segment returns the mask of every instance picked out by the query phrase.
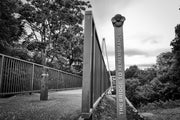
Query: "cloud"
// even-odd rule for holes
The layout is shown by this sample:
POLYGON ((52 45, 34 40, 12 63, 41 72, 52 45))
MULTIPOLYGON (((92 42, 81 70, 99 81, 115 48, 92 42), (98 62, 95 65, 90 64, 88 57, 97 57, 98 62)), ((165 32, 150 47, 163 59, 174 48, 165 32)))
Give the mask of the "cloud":
MULTIPOLYGON (((124 52, 126 56, 130 57, 137 56, 141 56, 150 57, 154 56, 155 57, 161 53, 164 52, 170 51, 170 49, 166 48, 156 48, 152 50, 142 50, 135 48, 133 49, 125 49, 125 52, 124 52)), ((107 56, 114 56, 115 54, 116 53, 112 50, 110 52, 109 50, 107 54, 109 55, 107 56)))
POLYGON ((162 36, 154 35, 150 36, 149 36, 141 40, 142 43, 145 43, 156 44, 160 43, 162 39, 162 36))
POLYGON ((131 35, 127 38, 130 40, 136 40, 140 42, 142 45, 142 43, 145 44, 157 44, 161 43, 164 38, 164 36, 162 35, 152 34, 146 33, 143 33, 139 34, 131 35))
POLYGON ((136 49, 128 49, 126 50, 125 51, 125 55, 129 56, 142 55, 148 55, 148 53, 144 51, 136 49))
MULTIPOLYGON (((132 49, 126 49, 125 51, 125 55, 132 57, 131 56, 139 55, 148 56, 148 52, 142 51, 144 50, 132 49)), ((115 55, 115 51, 111 50, 112 51, 108 51, 107 55, 108 53, 108 56, 114 56, 115 55)))
POLYGON ((147 57, 151 57, 154 56, 155 57, 161 53, 164 52, 170 51, 170 49, 166 48, 156 48, 152 50, 148 50, 144 51, 146 50, 133 49, 129 49, 125 50, 125 55, 129 56, 129 57, 133 56, 140 55, 147 57))
POLYGON ((104 24, 108 21, 111 21, 109 20, 113 17, 112 14, 114 15, 118 13, 115 12, 118 12, 120 9, 121 11, 127 8, 132 4, 134 4, 136 0, 112 0, 114 1, 110 0, 91 0, 91 2, 92 8, 91 8, 93 11, 95 19, 96 22, 97 20, 97 23, 104 24))

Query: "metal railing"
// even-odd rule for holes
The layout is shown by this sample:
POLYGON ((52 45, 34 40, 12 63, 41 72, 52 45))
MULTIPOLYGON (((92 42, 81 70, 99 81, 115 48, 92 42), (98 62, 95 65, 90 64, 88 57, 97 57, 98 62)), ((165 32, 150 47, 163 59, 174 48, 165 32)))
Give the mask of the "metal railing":
POLYGON ((83 64, 83 80, 82 99, 82 118, 89 118, 91 115, 93 109, 98 103, 102 97, 105 92, 106 91, 107 91, 110 86, 110 77, 106 67, 105 62, 103 57, 101 48, 99 43, 98 36, 96 30, 95 25, 91 11, 86 11, 85 16, 85 34, 84 45, 83 64))
MULTIPOLYGON (((41 81, 43 65, 38 64, 19 59, 12 57, 6 55, 0 54, 0 95, 13 94, 19 93, 30 92, 40 91, 41 87, 41 81)), ((56 89, 54 90, 70 88, 82 87, 82 77, 77 75, 71 74, 63 71, 48 67, 46 67, 47 70, 49 75, 48 80, 48 88, 49 90, 56 89)))

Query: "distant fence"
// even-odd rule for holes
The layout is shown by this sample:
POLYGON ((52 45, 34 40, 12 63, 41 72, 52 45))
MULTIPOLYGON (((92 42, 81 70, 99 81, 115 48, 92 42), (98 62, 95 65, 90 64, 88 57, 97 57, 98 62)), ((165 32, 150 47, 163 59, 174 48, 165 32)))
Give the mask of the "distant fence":
MULTIPOLYGON (((40 91, 41 81, 42 75, 43 65, 37 64, 23 60, 12 57, 6 55, 0 54, 0 95, 13 94, 17 93, 30 92, 40 91)), ((52 90, 53 89, 60 89, 69 88, 82 87, 82 77, 77 75, 71 74, 63 71, 48 67, 46 67, 47 70, 49 75, 48 80, 48 89, 52 90)))
POLYGON ((86 11, 85 16, 85 33, 84 46, 83 65, 83 80, 82 99, 82 118, 89 118, 91 115, 93 109, 97 104, 102 97, 105 92, 106 91, 107 91, 110 86, 110 77, 106 67, 99 42, 98 37, 96 30, 95 25, 91 11, 86 11))

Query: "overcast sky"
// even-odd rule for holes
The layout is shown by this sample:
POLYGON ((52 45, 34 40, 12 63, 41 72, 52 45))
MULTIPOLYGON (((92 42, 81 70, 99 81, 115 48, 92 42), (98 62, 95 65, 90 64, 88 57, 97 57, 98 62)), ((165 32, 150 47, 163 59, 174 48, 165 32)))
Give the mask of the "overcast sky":
POLYGON ((101 43, 102 38, 105 38, 107 46, 110 66, 110 69, 113 70, 115 69, 114 45, 114 30, 111 22, 111 18, 116 14, 120 14, 125 16, 126 20, 123 25, 124 33, 125 60, 125 66, 127 67, 130 65, 138 65, 142 67, 148 66, 156 63, 156 56, 163 52, 171 51, 170 42, 175 37, 174 28, 178 23, 180 24, 180 0, 91 0, 92 8, 89 10, 92 10, 100 42, 101 43))

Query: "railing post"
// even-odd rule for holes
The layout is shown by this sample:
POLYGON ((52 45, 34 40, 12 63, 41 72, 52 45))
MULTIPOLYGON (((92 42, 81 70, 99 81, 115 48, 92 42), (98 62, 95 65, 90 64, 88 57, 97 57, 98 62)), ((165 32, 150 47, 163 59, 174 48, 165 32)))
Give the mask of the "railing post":
POLYGON ((112 23, 114 27, 115 35, 115 58, 116 74, 116 87, 117 109, 117 120, 127 120, 126 115, 126 110, 125 93, 125 82, 124 65, 124 53, 123 36, 123 24, 125 20, 125 17, 124 17, 119 14, 116 14, 112 19, 112 23))
POLYGON ((32 68, 32 72, 31 83, 31 91, 33 91, 34 78, 34 72, 35 66, 33 62, 32 66, 33 64, 32 68))
POLYGON ((56 72, 58 72, 58 76, 56 89, 58 89, 59 82, 60 74, 59 76, 59 71, 56 72))
POLYGON ((83 79, 82 96, 82 117, 84 118, 88 118, 90 117, 90 113, 91 103, 92 102, 91 99, 91 88, 92 70, 91 72, 92 68, 92 35, 93 37, 92 30, 92 12, 90 11, 86 11, 85 16, 85 32, 84 45, 83 62, 83 79))
POLYGON ((2 91, 2 83, 3 73, 4 61, 4 55, 2 55, 2 58, 0 71, 0 94, 2 91))

